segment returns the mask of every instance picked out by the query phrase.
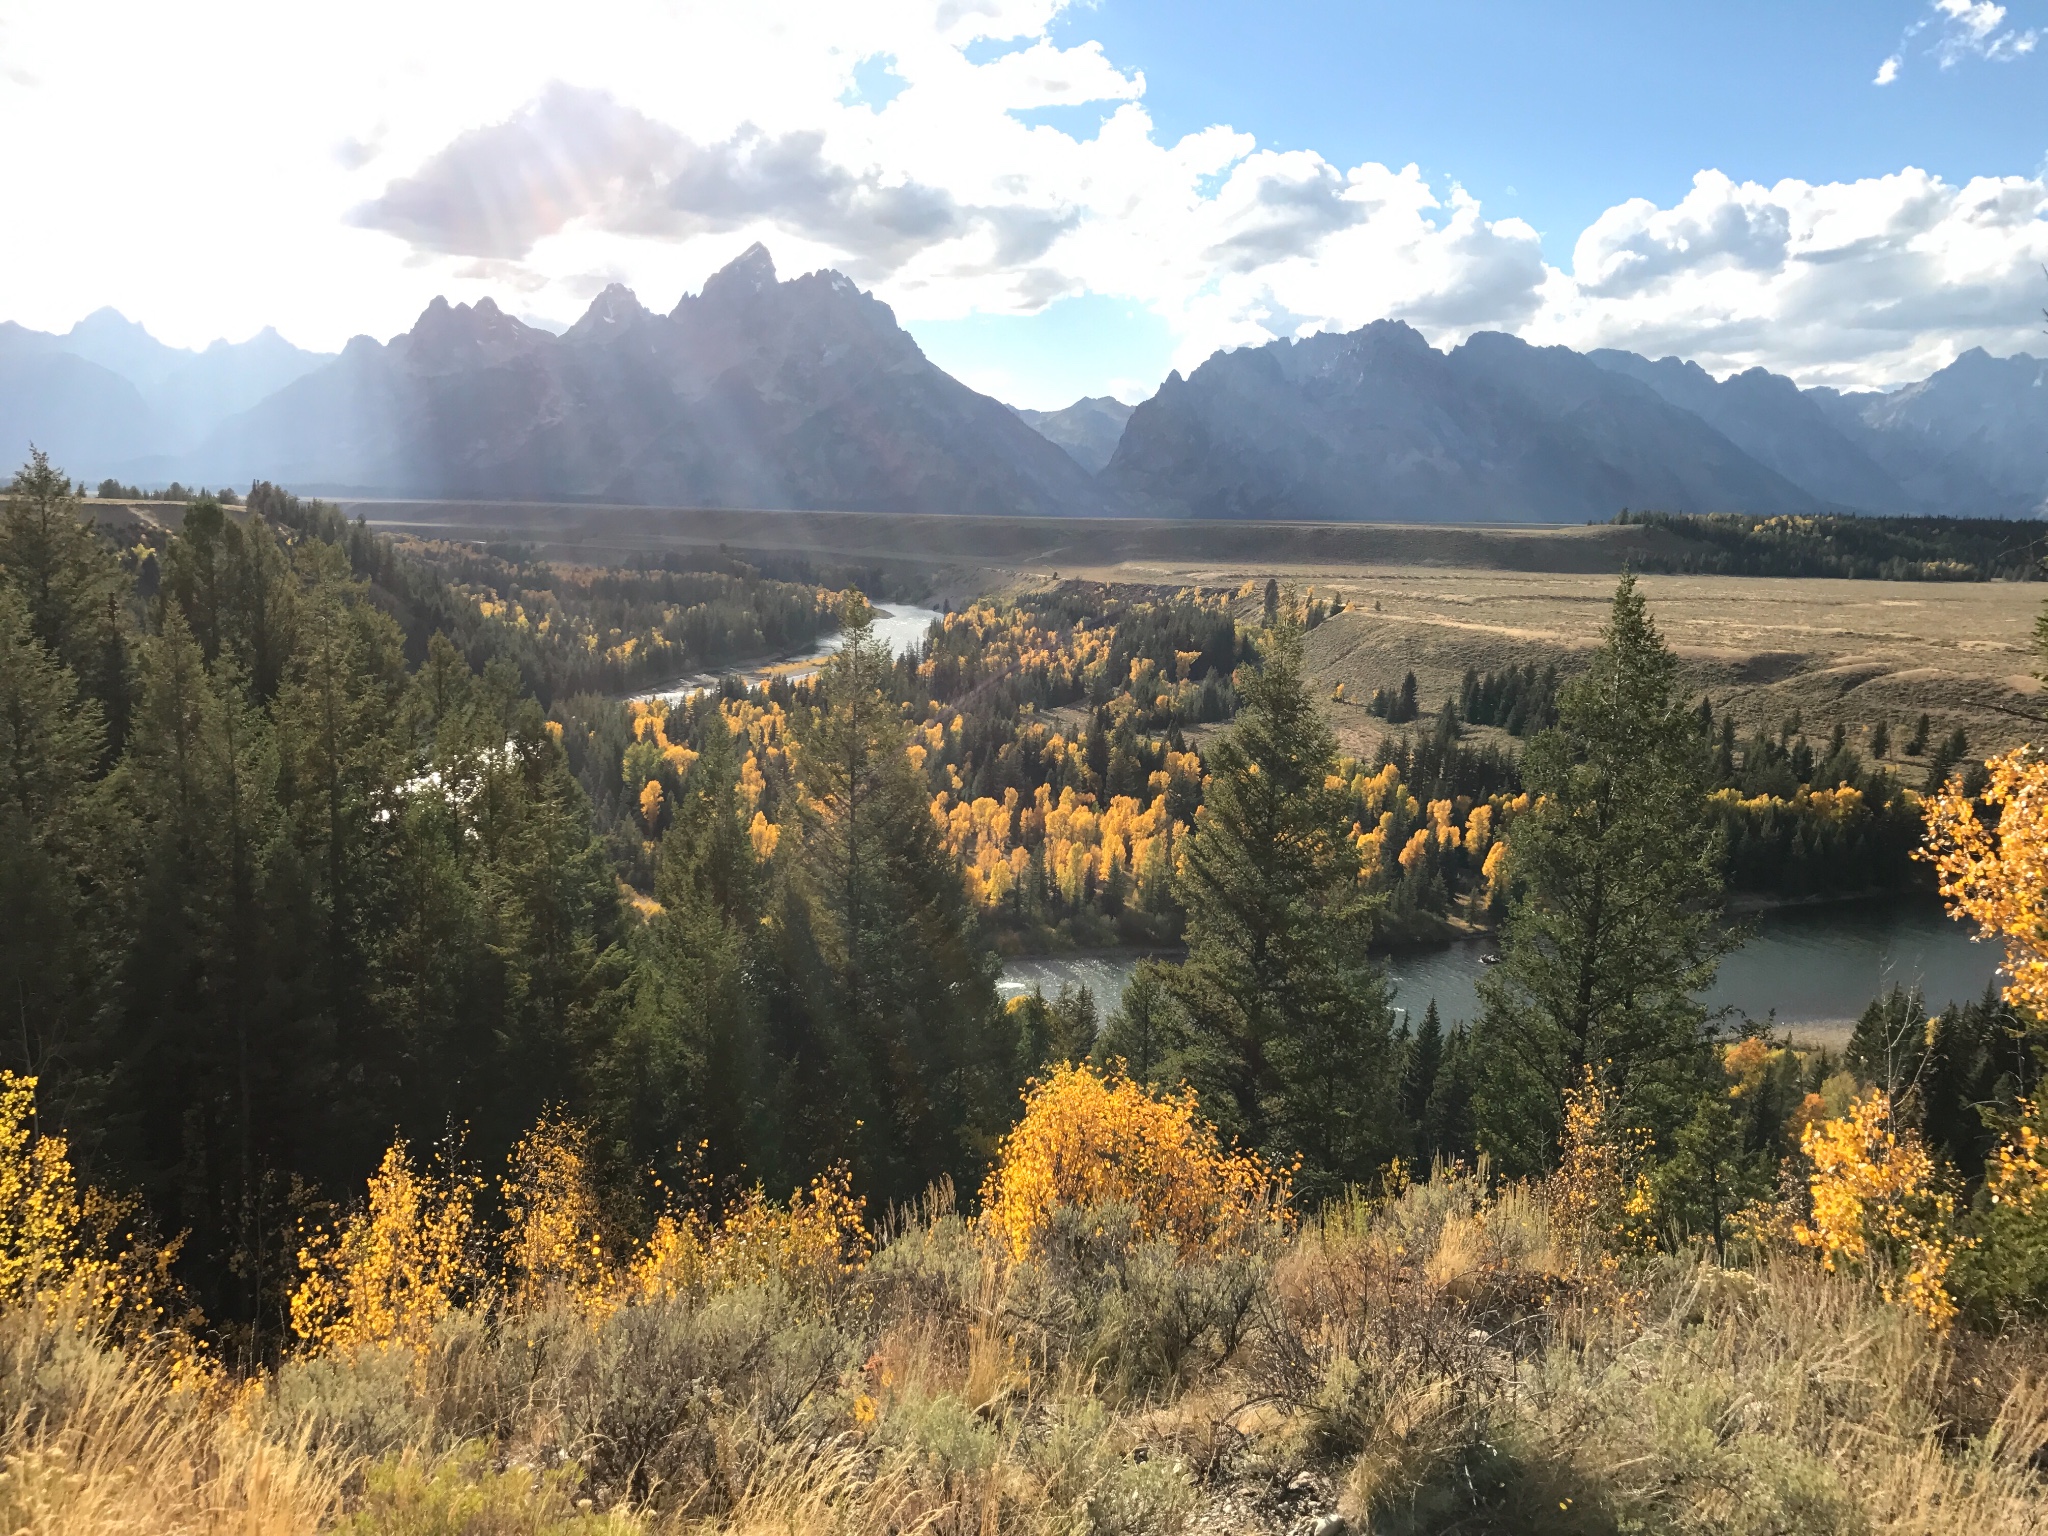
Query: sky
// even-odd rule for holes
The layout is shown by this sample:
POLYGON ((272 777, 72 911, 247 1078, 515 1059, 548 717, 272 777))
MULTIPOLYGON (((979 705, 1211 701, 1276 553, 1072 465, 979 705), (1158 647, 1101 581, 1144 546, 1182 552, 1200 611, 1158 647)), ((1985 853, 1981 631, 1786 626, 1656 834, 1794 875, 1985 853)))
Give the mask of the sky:
POLYGON ((1712 4, 1152 0, 579 0, 359 0, 347 7, 281 6, 270 0, 0 0, 0 317, 55 331, 108 304, 179 346, 246 337, 267 324, 317 350, 402 331, 437 293, 560 329, 614 280, 662 310, 758 239, 785 275, 834 266, 885 300, 939 365, 1012 404, 1054 408, 1086 393, 1138 399, 1217 350, 1399 317, 1444 347, 1486 328, 1552 343, 1690 356, 1717 374, 1763 365, 1807 383, 1878 389, 1926 375, 1968 348, 2048 351, 2048 0, 1716 0, 1712 4))

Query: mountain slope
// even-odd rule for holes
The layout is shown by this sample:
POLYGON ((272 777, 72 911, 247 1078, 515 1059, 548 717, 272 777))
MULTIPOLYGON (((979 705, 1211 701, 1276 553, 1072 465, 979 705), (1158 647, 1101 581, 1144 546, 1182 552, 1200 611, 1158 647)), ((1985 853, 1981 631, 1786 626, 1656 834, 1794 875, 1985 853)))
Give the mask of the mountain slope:
POLYGON ((158 426, 141 394, 127 380, 85 359, 43 346, 44 334, 0 325, 0 478, 26 459, 31 445, 48 453, 55 462, 74 475, 96 475, 158 445, 158 426))
POLYGON ((1891 392, 1841 394, 1827 389, 1807 392, 1843 432, 1935 510, 1964 515, 2048 515, 2048 361, 2024 353, 1999 360, 1976 347, 1926 379, 1891 392))
POLYGON ((1100 472, 1110 460, 1133 409, 1113 397, 1085 397, 1055 412, 1017 408, 1018 417, 1063 449, 1091 474, 1100 472))
POLYGON ((1823 408, 1788 379, 1757 367, 1718 381, 1697 364, 1670 356, 1654 362, 1629 352, 1604 349, 1586 354, 1595 364, 1647 384, 1665 400, 1700 417, 1760 463, 1800 486, 1830 507, 1864 512, 1908 514, 1925 510, 1924 504, 1840 430, 1823 408))
POLYGON ((780 283, 766 250, 756 245, 662 317, 614 285, 561 337, 521 324, 484 299, 472 308, 435 300, 409 332, 385 346, 358 337, 334 364, 296 382, 225 425, 195 455, 214 474, 265 475, 305 487, 412 496, 614 501, 655 505, 1042 514, 1106 509, 1103 495, 1079 466, 999 403, 968 389, 930 363, 884 305, 829 271, 780 283))
POLYGON ((76 474, 93 480, 104 474, 167 479, 177 457, 227 418, 327 362, 330 356, 300 350, 268 328, 246 343, 215 342, 201 352, 170 347, 112 309, 101 309, 60 335, 36 331, 8 322, 0 325, 0 451, 20 455, 32 440, 76 474))
POLYGON ((1564 348, 1537 348, 1498 333, 1482 333, 1445 355, 1404 323, 1383 320, 1346 335, 1323 335, 1213 356, 1184 381, 1177 374, 1133 415, 1103 478, 1136 505, 1163 515, 1236 518, 1383 519, 1438 521, 1568 521, 1607 516, 1626 505, 1682 510, 1813 511, 1816 498, 1754 460, 1694 414, 1564 348))

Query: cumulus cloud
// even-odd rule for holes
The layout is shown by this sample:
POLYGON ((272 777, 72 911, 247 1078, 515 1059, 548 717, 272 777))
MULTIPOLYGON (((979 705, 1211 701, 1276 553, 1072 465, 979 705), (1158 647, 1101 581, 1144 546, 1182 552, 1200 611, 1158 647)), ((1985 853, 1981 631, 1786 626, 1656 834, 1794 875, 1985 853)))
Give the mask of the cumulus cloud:
MULTIPOLYGON (((437 292, 461 302, 492 295, 526 315, 566 324, 611 280, 665 305, 759 238, 786 272, 833 266, 874 288, 911 325, 975 314, 1030 314, 1071 295, 1093 294, 1158 316, 1184 370, 1216 349, 1403 317, 1440 345, 1492 327, 1542 340, 1688 353, 1718 368, 1764 363, 1813 379, 1870 385, 1922 373, 1974 342, 2002 352, 2031 345, 2048 220, 2040 177, 1950 183, 1918 170, 1849 183, 1742 183, 1708 170, 1675 202, 1621 201, 1583 230, 1565 262, 1521 218, 1497 216, 1457 184, 1400 166, 1273 149, 1226 123, 1171 137, 1146 112, 1144 76, 1091 42, 1063 45, 1052 27, 1067 0, 764 0, 593 0, 572 12, 546 0, 357 0, 349 28, 318 25, 304 9, 100 0, 95 7, 21 6, 10 17, 8 61, 51 82, 39 96, 0 88, 0 137, 57 148, 0 162, 0 192, 59 231, 89 230, 105 205, 150 228, 253 224, 263 239, 162 244, 141 262, 130 245, 83 238, 13 242, 0 259, 20 319, 57 328, 109 301, 183 343, 276 323, 302 343, 335 347, 355 331, 401 331, 437 292), (160 80, 203 76, 293 80, 293 109, 253 126, 243 102, 219 92, 157 111, 160 80), (1047 124, 1043 108, 1093 107, 1085 134, 1047 124), (94 50, 94 33, 119 26, 123 49, 94 50)), ((1876 79, 1927 64, 2016 58, 2034 39, 1989 0, 1931 0, 1876 79)))
POLYGON ((1810 382, 1867 383, 1915 377, 1942 365, 1973 344, 2004 353, 2026 345, 2048 249, 2048 181, 2040 177, 1977 178, 1959 186, 1910 168, 1894 175, 1826 185, 1787 179, 1769 187, 1702 172, 1685 198, 1668 210, 1635 201, 1607 212, 1579 239, 1568 279, 1554 284, 1528 330, 1543 339, 1691 356, 1719 370, 1765 365, 1810 382))
POLYGON ((647 199, 662 168, 676 161, 686 146, 679 134, 600 92, 555 83, 506 121, 461 133, 409 175, 391 181, 381 195, 356 207, 348 217, 356 226, 391 233, 428 252, 515 259, 574 219, 609 209, 622 210, 647 199))
POLYGON ((1879 86, 1891 84, 1897 79, 1902 60, 1900 55, 1894 54, 1889 56, 1881 62, 1872 83, 1879 86))

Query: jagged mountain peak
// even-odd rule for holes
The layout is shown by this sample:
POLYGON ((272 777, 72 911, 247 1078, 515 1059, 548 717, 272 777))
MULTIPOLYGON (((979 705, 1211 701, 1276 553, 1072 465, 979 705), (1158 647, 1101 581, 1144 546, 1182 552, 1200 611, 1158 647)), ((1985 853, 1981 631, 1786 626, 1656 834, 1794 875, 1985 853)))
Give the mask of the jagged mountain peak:
POLYGON ((564 333, 565 339, 581 341, 617 335, 629 327, 637 326, 653 318, 632 289, 621 283, 613 282, 605 287, 592 301, 581 318, 564 333))
POLYGON ((757 241, 706 280, 700 295, 703 300, 727 301, 749 297, 771 291, 779 286, 775 264, 765 245, 757 241))

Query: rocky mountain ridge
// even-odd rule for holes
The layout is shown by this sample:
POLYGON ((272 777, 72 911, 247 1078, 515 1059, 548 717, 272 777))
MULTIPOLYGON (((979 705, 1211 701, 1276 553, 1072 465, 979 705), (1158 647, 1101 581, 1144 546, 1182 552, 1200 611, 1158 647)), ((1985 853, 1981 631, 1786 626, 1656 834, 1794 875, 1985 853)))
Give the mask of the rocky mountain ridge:
POLYGON ((302 352, 268 331, 245 343, 179 352, 109 309, 58 336, 0 323, 0 440, 36 444, 85 478, 230 483, 266 478, 310 492, 373 497, 602 502, 655 506, 1429 522, 1580 522, 1620 510, 2038 515, 2048 506, 2048 362, 1970 352, 1923 381, 1885 394, 1806 389, 1760 368, 1718 379, 1693 363, 1605 349, 1584 354, 1484 331, 1445 351, 1399 320, 1218 353, 1135 408, 1103 396, 1056 411, 1014 410, 961 384, 931 362, 883 303, 831 270, 783 281, 757 244, 663 314, 613 284, 561 335, 508 316, 493 303, 430 303, 410 329, 384 343, 358 336, 337 356, 302 352))

